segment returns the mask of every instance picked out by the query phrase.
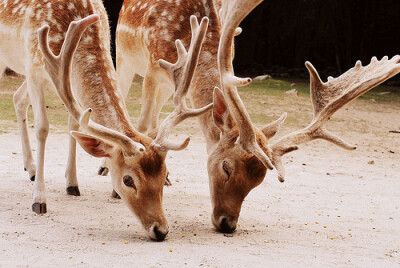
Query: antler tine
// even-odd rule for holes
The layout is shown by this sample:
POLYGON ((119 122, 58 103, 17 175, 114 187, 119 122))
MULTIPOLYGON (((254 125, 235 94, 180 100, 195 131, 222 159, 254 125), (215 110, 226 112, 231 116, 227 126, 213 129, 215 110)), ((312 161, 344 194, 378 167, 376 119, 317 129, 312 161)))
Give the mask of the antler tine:
POLYGON ((199 109, 188 109, 185 98, 189 88, 198 60, 199 55, 208 25, 208 18, 204 17, 199 25, 196 17, 192 15, 190 20, 192 31, 192 39, 188 53, 179 39, 176 41, 176 45, 178 54, 178 59, 176 63, 172 64, 163 60, 159 60, 160 66, 169 72, 173 78, 175 85, 174 101, 175 109, 161 124, 156 138, 153 142, 161 151, 174 150, 181 150, 187 147, 190 140, 190 137, 186 138, 184 142, 180 144, 176 144, 167 140, 170 132, 175 126, 187 118, 200 115, 207 111, 212 107, 212 103, 199 109))
POLYGON ((40 50, 42 51, 45 68, 53 82, 56 88, 57 93, 75 120, 79 122, 82 129, 95 135, 104 138, 109 141, 119 145, 123 148, 126 153, 133 154, 139 151, 143 151, 143 145, 135 142, 123 134, 95 123, 88 118, 90 118, 91 108, 84 112, 72 93, 70 78, 72 60, 79 43, 81 36, 88 27, 99 20, 99 16, 94 14, 78 21, 74 21, 70 24, 63 43, 59 56, 54 55, 48 44, 49 25, 45 25, 38 30, 38 38, 40 50))
POLYGON ((258 145, 256 141, 256 135, 249 115, 237 91, 237 87, 246 85, 251 82, 251 78, 239 78, 234 75, 232 60, 232 49, 233 39, 240 23, 262 0, 242 0, 232 3, 224 2, 220 14, 222 21, 222 32, 218 52, 218 62, 221 79, 221 83, 223 91, 227 100, 228 105, 239 127, 239 142, 241 146, 245 151, 254 154, 268 169, 274 169, 267 155, 258 145))
POLYGON ((297 145, 315 139, 324 139, 348 150, 353 150, 357 148, 349 144, 330 132, 325 128, 325 124, 334 113, 348 103, 363 94, 400 72, 400 56, 398 55, 390 59, 386 56, 379 61, 374 56, 370 64, 364 67, 359 60, 355 66, 337 78, 328 77, 328 82, 323 83, 319 77, 318 73, 311 63, 306 62, 306 66, 310 73, 310 86, 314 112, 314 117, 310 125, 302 130, 284 136, 271 146, 273 158, 272 161, 277 168, 280 180, 284 181, 284 170, 283 165, 280 165, 281 161, 281 156, 298 148, 297 145))
POLYGON ((80 38, 87 27, 99 20, 99 15, 94 14, 78 21, 74 21, 70 24, 63 44, 59 55, 55 56, 49 47, 48 40, 49 26, 45 25, 38 30, 38 37, 40 50, 42 51, 45 68, 49 74, 57 90, 57 92, 63 102, 65 103, 68 110, 73 117, 78 121, 83 111, 77 102, 74 100, 71 89, 70 80, 72 57, 78 45, 80 38))

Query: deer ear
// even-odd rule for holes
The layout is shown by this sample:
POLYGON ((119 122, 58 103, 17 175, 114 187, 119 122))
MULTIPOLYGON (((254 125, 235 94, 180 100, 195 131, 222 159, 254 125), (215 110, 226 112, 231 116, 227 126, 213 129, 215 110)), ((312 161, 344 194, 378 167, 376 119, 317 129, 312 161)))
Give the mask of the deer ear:
POLYGON ((233 126, 232 119, 229 113, 228 107, 222 92, 218 87, 214 87, 213 102, 213 115, 214 121, 217 126, 222 132, 226 132, 230 130, 233 126))
POLYGON ((84 150, 91 155, 95 157, 110 157, 113 149, 112 145, 97 137, 96 137, 79 132, 75 131, 71 131, 70 133, 79 143, 84 150))

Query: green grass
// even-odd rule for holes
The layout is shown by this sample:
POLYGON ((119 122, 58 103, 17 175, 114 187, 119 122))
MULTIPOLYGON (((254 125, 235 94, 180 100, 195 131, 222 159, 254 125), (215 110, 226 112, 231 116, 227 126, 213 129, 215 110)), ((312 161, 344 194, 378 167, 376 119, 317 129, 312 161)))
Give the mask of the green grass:
MULTIPOLYGON (((312 118, 312 108, 310 98, 309 86, 308 80, 286 80, 270 79, 262 82, 254 82, 247 86, 239 89, 239 92, 254 123, 259 126, 277 119, 283 112, 288 112, 288 117, 284 124, 290 128, 305 127, 312 118), (300 96, 297 98, 285 94, 285 92, 294 88, 298 90, 300 96)), ((0 133, 2 133, 17 129, 16 118, 12 98, 13 94, 22 83, 25 78, 19 77, 11 77, 7 76, 0 80, 0 133)), ((68 116, 66 109, 56 94, 51 91, 46 91, 46 102, 51 128, 66 131, 68 116)), ((361 100, 368 101, 373 99, 377 102, 400 102, 400 88, 381 85, 360 97, 361 100), (385 92, 390 92, 390 94, 385 94, 385 92)), ((127 105, 129 113, 133 122, 137 122, 140 113, 142 80, 141 78, 135 78, 128 96, 127 105)), ((171 97, 163 108, 160 118, 164 118, 174 109, 171 97)), ((29 126, 33 126, 33 120, 32 109, 29 107, 29 126)))

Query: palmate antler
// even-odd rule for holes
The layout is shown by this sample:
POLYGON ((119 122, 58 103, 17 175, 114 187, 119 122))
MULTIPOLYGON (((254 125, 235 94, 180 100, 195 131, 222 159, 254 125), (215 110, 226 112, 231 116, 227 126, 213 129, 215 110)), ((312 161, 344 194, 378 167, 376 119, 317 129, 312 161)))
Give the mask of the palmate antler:
MULTIPOLYGON (((268 168, 276 167, 278 171, 278 178, 282 183, 284 179, 284 169, 281 158, 285 154, 297 149, 299 144, 316 139, 324 139, 349 150, 355 149, 355 147, 346 143, 341 139, 326 130, 325 124, 333 114, 347 103, 361 95, 400 72, 400 56, 396 56, 389 60, 386 56, 380 62, 374 57, 369 65, 363 68, 360 61, 351 69, 337 78, 330 77, 325 84, 321 81, 315 68, 309 62, 305 63, 311 75, 311 93, 314 109, 314 119, 306 128, 284 136, 275 143, 274 142, 265 153, 256 142, 256 134, 246 109, 237 91, 237 87, 249 84, 252 80, 248 78, 242 79, 234 76, 232 61, 232 44, 236 29, 245 16, 263 0, 252 0, 230 1, 226 0, 223 4, 220 14, 223 24, 221 39, 218 52, 218 63, 221 76, 221 83, 226 100, 239 128, 239 137, 238 141, 243 150, 253 154, 268 168), (268 156, 271 155, 272 165, 268 156)), ((286 113, 281 118, 263 128, 262 131, 267 138, 272 137, 286 118, 286 113)))
POLYGON ((161 151, 174 150, 181 150, 187 147, 190 140, 189 136, 183 143, 177 144, 167 140, 170 132, 174 127, 187 118, 197 116, 207 111, 212 107, 212 103, 199 109, 191 109, 187 106, 185 97, 187 93, 194 73, 196 68, 201 47, 204 39, 208 24, 208 18, 204 16, 199 26, 196 16, 191 15, 190 20, 192 35, 191 43, 188 52, 186 50, 180 40, 175 41, 178 55, 178 59, 176 63, 172 64, 164 60, 159 60, 160 66, 170 73, 175 85, 174 101, 175 109, 161 124, 156 137, 153 142, 161 151))
POLYGON ((72 94, 70 77, 71 73, 71 66, 72 60, 80 39, 85 30, 91 25, 99 20, 99 16, 94 14, 78 21, 74 21, 70 24, 63 44, 59 55, 55 56, 49 48, 48 41, 49 25, 41 27, 38 31, 39 47, 42 52, 45 68, 49 74, 56 88, 58 94, 70 113, 77 122, 80 122, 80 127, 85 131, 119 145, 123 149, 125 153, 132 154, 141 154, 144 150, 143 145, 134 141, 125 135, 119 132, 98 124, 90 120, 91 109, 87 109, 85 113, 72 94))
POLYGON ((278 179, 283 183, 285 174, 281 158, 282 155, 297 149, 299 144, 316 139, 324 139, 348 150, 353 150, 357 148, 349 144, 330 132, 325 128, 325 124, 334 113, 346 104, 380 84, 400 72, 400 56, 397 55, 390 59, 386 56, 379 61, 374 56, 370 64, 363 67, 359 60, 355 66, 340 76, 336 78, 329 77, 326 83, 322 82, 316 70, 310 62, 305 62, 310 74, 310 87, 314 113, 313 119, 309 126, 303 129, 287 135, 281 138, 275 143, 271 145, 272 155, 272 161, 278 172, 278 179))
POLYGON ((234 75, 232 60, 232 55, 233 39, 240 23, 247 15, 250 11, 256 7, 263 0, 244 0, 240 1, 224 1, 220 15, 223 22, 221 38, 218 50, 218 63, 222 88, 229 107, 232 112, 237 124, 239 128, 239 139, 238 141, 244 151, 255 155, 267 168, 272 169, 273 166, 267 155, 259 146, 256 141, 256 134, 248 113, 237 91, 237 87, 246 85, 251 82, 251 78, 239 78, 234 75))

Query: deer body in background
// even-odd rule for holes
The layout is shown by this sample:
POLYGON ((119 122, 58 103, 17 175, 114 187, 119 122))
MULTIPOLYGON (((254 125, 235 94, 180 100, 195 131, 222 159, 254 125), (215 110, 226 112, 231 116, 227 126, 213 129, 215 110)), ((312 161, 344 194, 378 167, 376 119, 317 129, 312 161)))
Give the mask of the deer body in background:
MULTIPOLYGON (((136 0, 125 0, 121 10, 117 28, 116 41, 117 50, 116 54, 117 74, 123 94, 126 97, 130 89, 133 77, 137 74, 144 77, 142 93, 142 104, 138 126, 138 130, 144 133, 150 132, 157 127, 158 118, 162 107, 173 91, 173 81, 167 72, 158 65, 158 59, 165 59, 171 62, 175 61, 177 56, 172 41, 179 39, 187 49, 190 42, 190 27, 188 17, 193 14, 200 18, 205 16, 209 17, 209 25, 199 58, 199 63, 191 85, 195 90, 190 90, 189 95, 198 94, 196 107, 202 107, 212 102, 212 95, 213 87, 219 84, 219 76, 216 58, 220 34, 220 24, 213 0, 175 1, 159 0, 142 1, 136 0)), ((211 135, 210 139, 219 140, 219 131, 208 131, 204 128, 204 133, 211 135)), ((206 115, 200 117, 203 122, 205 117, 210 117, 210 112, 206 115)), ((206 128, 206 124, 202 124, 206 128)))
MULTIPOLYGON (((160 129, 155 140, 138 132, 132 125, 117 81, 110 54, 110 40, 107 16, 101 1, 97 0, 52 1, 48 0, 26 1, 0 1, 0 62, 5 65, 26 76, 26 80, 14 95, 14 99, 23 147, 24 164, 34 182, 32 210, 39 214, 47 212, 44 176, 44 160, 45 144, 49 129, 45 106, 45 88, 55 89, 70 113, 69 126, 73 137, 70 138, 70 150, 66 174, 67 180, 67 193, 74 195, 80 195, 76 177, 75 140, 90 154, 96 157, 105 157, 108 161, 114 188, 131 210, 139 219, 151 238, 157 240, 163 240, 169 231, 162 207, 163 187, 167 173, 165 160, 168 150, 179 150, 187 146, 189 139, 180 144, 175 144, 167 140, 170 129, 189 116, 196 116, 210 108, 190 111, 181 108, 186 92, 179 85, 175 88, 181 93, 176 95, 178 107, 160 129), (38 143, 37 150, 37 169, 34 165, 27 130, 26 113, 30 100, 32 104, 35 118, 35 132, 38 143), (79 127, 86 132, 78 132, 79 127)), ((183 63, 197 63, 196 54, 182 55, 183 63)), ((177 75, 175 82, 184 79, 191 80, 190 73, 182 72, 177 75)), ((196 38, 195 48, 201 47, 201 38, 196 38)), ((204 32, 207 26, 203 23, 200 29, 204 32)))
POLYGON ((373 58, 370 64, 364 67, 358 61, 356 66, 337 78, 329 78, 327 83, 322 82, 313 66, 307 62, 306 66, 310 73, 310 81, 311 95, 314 108, 314 119, 305 129, 286 135, 273 144, 268 142, 276 133, 286 117, 285 113, 279 119, 259 129, 253 125, 245 107, 238 94, 237 87, 249 84, 251 79, 242 79, 235 77, 232 64, 233 52, 233 39, 240 23, 262 0, 237 0, 216 2, 191 0, 172 3, 168 1, 140 1, 126 0, 121 11, 117 34, 117 73, 125 96, 127 95, 133 75, 137 73, 144 77, 143 96, 143 104, 139 129, 145 132, 156 126, 158 114, 170 91, 167 87, 157 88, 155 81, 164 81, 167 85, 171 78, 161 71, 155 62, 159 58, 173 59, 175 56, 166 39, 173 37, 186 38, 189 28, 180 22, 180 18, 193 11, 200 15, 204 14, 210 17, 210 25, 200 57, 198 70, 189 93, 193 107, 200 107, 214 101, 213 111, 199 117, 200 126, 207 141, 208 161, 207 165, 213 209, 212 222, 218 231, 231 233, 235 230, 243 201, 249 192, 263 181, 268 169, 277 168, 279 181, 284 181, 284 170, 281 159, 283 155, 297 149, 299 144, 315 139, 324 139, 349 150, 355 148, 326 130, 325 125, 331 115, 347 103, 400 72, 400 57, 396 56, 389 60, 386 56, 380 61, 373 58), (221 86, 222 90, 213 90, 215 86, 221 86))

